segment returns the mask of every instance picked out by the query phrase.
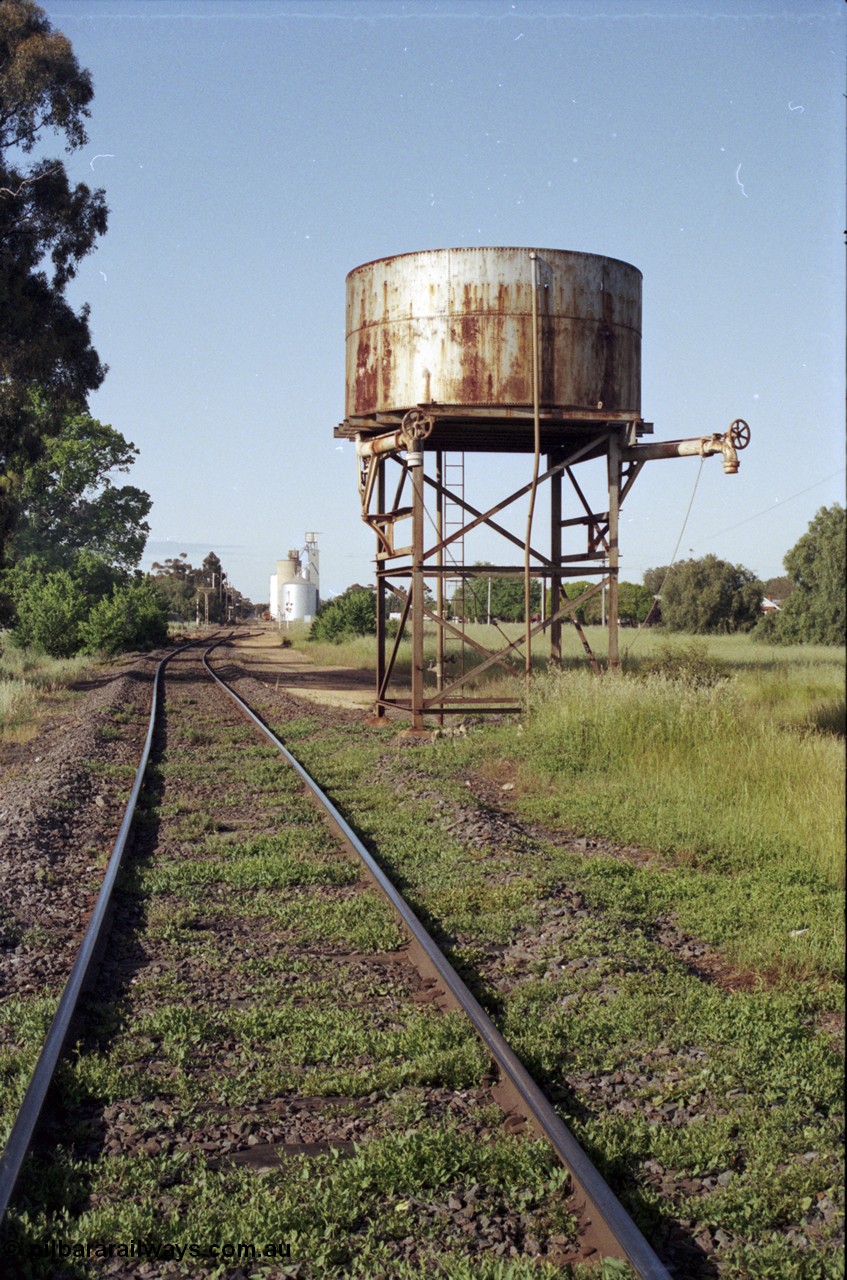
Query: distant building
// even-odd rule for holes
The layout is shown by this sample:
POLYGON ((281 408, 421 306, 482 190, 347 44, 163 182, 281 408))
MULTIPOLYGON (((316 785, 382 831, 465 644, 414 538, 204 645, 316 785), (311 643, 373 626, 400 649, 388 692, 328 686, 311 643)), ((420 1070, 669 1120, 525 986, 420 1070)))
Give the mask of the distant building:
POLYGON ((295 549, 289 551, 287 558, 277 561, 276 572, 270 576, 270 590, 269 611, 274 621, 311 621, 317 612, 319 605, 319 555, 315 533, 307 533, 305 547, 302 552, 295 549))

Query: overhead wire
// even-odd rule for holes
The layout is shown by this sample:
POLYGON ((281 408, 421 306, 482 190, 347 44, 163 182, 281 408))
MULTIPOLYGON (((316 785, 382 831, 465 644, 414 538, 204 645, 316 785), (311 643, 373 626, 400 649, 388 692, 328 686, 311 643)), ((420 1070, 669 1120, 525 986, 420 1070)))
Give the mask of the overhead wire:
POLYGON ((712 538, 721 536, 738 528, 773 511, 778 507, 784 505, 800 496, 802 496, 839 475, 846 469, 842 467, 836 471, 807 487, 783 499, 779 499, 768 508, 749 516, 733 525, 720 531, 705 535, 705 538, 712 538))

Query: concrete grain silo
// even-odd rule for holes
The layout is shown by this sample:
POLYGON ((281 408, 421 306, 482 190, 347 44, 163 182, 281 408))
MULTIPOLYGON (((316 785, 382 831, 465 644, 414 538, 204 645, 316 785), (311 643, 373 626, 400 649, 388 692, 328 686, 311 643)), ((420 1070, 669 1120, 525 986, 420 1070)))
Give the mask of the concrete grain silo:
POLYGON ((317 612, 319 602, 318 555, 316 535, 307 533, 305 550, 307 558, 305 564, 301 551, 294 549, 289 551, 287 558, 278 560, 276 574, 271 576, 271 598, 270 611, 273 618, 280 622, 311 621, 317 612))

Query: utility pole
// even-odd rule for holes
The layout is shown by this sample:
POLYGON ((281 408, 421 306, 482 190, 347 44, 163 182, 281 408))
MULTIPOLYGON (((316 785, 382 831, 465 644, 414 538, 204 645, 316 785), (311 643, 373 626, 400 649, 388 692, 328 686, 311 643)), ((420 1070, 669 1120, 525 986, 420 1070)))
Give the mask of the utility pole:
MULTIPOLYGON (((204 601, 204 625, 208 627, 209 623, 209 597, 214 588, 204 585, 199 588, 198 591, 203 593, 204 601)), ((199 600, 198 602, 198 622, 199 620, 199 600)))

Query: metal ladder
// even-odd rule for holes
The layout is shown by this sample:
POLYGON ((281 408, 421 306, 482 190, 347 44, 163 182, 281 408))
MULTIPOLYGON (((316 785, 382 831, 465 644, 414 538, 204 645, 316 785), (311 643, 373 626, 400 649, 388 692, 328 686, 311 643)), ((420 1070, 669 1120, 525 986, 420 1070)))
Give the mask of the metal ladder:
MULTIPOLYGON (((464 500, 465 486, 465 453, 453 454, 445 454, 443 466, 444 485, 446 489, 464 500)), ((445 497, 443 518, 445 539, 467 524, 468 515, 459 504, 445 497)), ((466 579, 460 576, 453 579, 447 576, 444 583, 444 597, 447 604, 457 598, 461 601, 461 620, 458 624, 463 632, 465 626, 464 619, 467 615, 466 592, 466 579)), ((447 547, 445 553, 446 563, 463 567, 465 562, 465 540, 463 534, 447 547)), ((459 658, 460 668, 455 674, 465 674, 465 645, 461 642, 459 658)))

